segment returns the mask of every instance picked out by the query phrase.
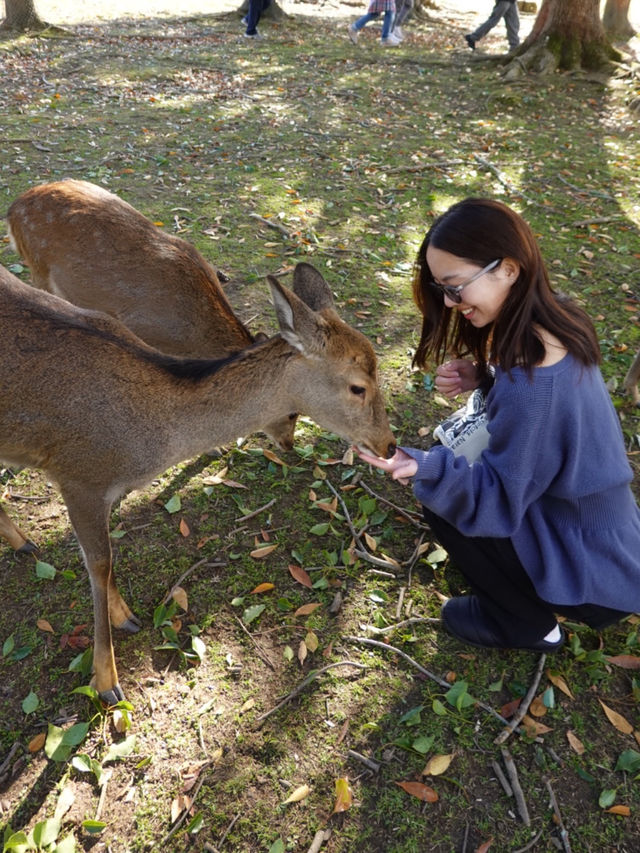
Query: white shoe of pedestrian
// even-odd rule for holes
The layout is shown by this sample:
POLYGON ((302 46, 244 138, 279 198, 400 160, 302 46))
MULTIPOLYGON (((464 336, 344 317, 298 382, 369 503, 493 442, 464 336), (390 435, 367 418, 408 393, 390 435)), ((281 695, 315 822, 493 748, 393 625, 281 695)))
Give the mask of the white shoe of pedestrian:
POLYGON ((392 32, 385 38, 381 39, 382 46, 387 47, 394 47, 400 44, 401 39, 397 38, 392 32))
POLYGON ((399 26, 398 26, 393 29, 392 34, 401 41, 405 40, 405 35, 401 27, 399 26))
POLYGON ((359 36, 359 32, 352 23, 348 28, 348 34, 350 39, 353 44, 356 44, 359 36))

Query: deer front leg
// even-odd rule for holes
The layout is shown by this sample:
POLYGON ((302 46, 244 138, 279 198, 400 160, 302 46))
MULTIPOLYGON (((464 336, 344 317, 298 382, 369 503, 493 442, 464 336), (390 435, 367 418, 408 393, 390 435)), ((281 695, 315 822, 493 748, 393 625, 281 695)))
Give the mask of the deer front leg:
POLYGON ((38 550, 36 545, 32 541, 28 539, 9 517, 1 506, 0 508, 0 536, 6 539, 14 550, 24 553, 32 552, 38 550))
POLYGON ((91 584, 94 612, 94 674, 93 683, 101 698, 107 705, 112 705, 125 698, 118 681, 111 632, 111 625, 131 631, 138 631, 139 624, 117 589, 113 576, 111 548, 108 532, 108 522, 111 506, 101 495, 99 499, 85 493, 79 496, 67 489, 63 489, 63 495, 76 536, 80 545, 91 584))

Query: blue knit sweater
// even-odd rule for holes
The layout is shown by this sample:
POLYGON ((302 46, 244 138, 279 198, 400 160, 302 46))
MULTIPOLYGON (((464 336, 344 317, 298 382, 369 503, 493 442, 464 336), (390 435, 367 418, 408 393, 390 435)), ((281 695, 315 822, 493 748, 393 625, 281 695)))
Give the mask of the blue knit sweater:
POLYGON ((620 424, 598 367, 584 368, 569 354, 553 366, 535 368, 530 381, 525 370, 516 367, 509 375, 497 368, 495 383, 487 398, 489 445, 474 465, 440 445, 427 451, 401 448, 419 463, 412 487, 419 501, 468 536, 510 538, 541 599, 556 605, 597 604, 629 612, 640 612, 640 511, 631 492, 632 471, 626 457, 620 424))

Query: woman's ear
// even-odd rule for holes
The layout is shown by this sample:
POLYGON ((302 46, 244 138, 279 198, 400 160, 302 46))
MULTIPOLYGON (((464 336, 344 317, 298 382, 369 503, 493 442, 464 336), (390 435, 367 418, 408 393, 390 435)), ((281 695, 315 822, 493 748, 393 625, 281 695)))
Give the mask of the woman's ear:
POLYGON ((501 264, 500 268, 508 283, 511 285, 517 280, 520 273, 520 265, 518 261, 512 258, 504 258, 501 264))

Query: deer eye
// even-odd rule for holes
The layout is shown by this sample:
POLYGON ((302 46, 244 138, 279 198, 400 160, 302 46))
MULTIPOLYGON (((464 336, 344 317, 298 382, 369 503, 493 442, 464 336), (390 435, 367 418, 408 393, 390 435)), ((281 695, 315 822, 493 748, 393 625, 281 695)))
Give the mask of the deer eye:
POLYGON ((351 393, 358 396, 364 396, 366 392, 366 390, 364 387, 356 385, 351 385, 350 388, 351 393))

